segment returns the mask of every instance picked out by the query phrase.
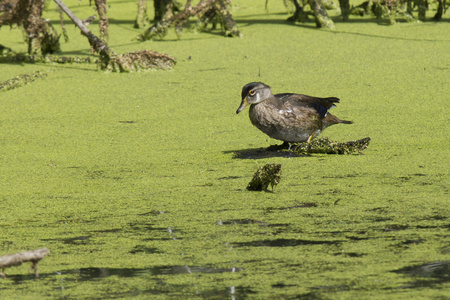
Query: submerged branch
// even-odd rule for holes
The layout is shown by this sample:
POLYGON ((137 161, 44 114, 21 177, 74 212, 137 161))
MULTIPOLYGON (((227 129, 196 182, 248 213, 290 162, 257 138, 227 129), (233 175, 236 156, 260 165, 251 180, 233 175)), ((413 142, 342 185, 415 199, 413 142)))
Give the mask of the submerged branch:
POLYGON ((95 52, 99 53, 100 57, 99 65, 101 70, 107 70, 117 72, 128 72, 140 70, 155 69, 169 69, 173 67, 176 61, 175 58, 168 55, 146 50, 132 52, 119 55, 115 53, 100 39, 91 32, 83 23, 79 18, 75 16, 65 4, 60 0, 54 0, 76 25, 81 31, 83 35, 87 37, 92 48, 95 52))

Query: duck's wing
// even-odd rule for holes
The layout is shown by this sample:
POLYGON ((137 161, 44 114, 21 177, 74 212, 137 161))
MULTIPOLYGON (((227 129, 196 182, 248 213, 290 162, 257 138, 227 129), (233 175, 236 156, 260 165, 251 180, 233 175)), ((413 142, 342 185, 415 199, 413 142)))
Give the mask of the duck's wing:
POLYGON ((339 102, 339 98, 333 97, 322 98, 310 96, 299 94, 286 93, 284 94, 279 94, 274 96, 278 98, 283 101, 284 104, 290 104, 294 109, 303 107, 306 108, 313 108, 318 113, 321 118, 324 118, 327 114, 329 109, 333 107, 337 103, 339 102))

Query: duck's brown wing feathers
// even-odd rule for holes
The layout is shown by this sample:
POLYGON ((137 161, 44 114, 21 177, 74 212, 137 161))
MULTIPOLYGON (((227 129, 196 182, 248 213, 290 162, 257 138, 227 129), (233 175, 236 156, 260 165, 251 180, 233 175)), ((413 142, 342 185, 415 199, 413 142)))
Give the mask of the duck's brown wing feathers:
POLYGON ((322 119, 327 113, 329 109, 339 102, 339 98, 333 97, 322 98, 310 96, 299 94, 286 93, 284 94, 278 94, 274 96, 281 100, 285 103, 287 102, 291 104, 292 106, 297 107, 306 107, 315 109, 322 119))

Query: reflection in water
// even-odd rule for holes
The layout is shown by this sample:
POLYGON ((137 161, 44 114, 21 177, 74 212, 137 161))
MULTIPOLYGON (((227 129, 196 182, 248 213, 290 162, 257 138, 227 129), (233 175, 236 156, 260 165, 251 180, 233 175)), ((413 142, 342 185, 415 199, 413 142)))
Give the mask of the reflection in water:
POLYGON ((68 238, 64 238, 46 239, 42 239, 42 241, 60 241, 64 244, 79 245, 81 245, 88 244, 90 236, 77 236, 79 237, 68 238))
POLYGON ((174 275, 179 274, 202 273, 214 273, 237 272, 243 269, 241 268, 218 268, 218 269, 206 267, 194 266, 189 266, 185 265, 183 266, 177 265, 179 266, 161 266, 149 268, 85 268, 62 271, 62 274, 79 274, 79 280, 90 280, 112 276, 125 277, 149 276, 162 275, 174 275))
POLYGON ((260 240, 251 242, 233 243, 234 246, 241 247, 287 247, 303 245, 331 244, 334 245, 341 243, 341 241, 318 241, 312 240, 290 239, 275 239, 273 240, 260 240))
POLYGON ((414 287, 432 286, 438 284, 450 282, 450 261, 438 261, 420 265, 405 267, 392 272, 408 275, 417 278, 427 278, 428 280, 423 279, 423 280, 418 279, 410 284, 414 287))

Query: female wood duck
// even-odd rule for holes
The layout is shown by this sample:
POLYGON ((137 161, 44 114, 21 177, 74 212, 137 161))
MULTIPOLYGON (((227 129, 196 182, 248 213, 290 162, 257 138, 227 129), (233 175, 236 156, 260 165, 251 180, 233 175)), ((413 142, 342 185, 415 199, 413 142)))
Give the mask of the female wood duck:
POLYGON ((314 136, 318 135, 327 127, 338 123, 353 124, 349 121, 341 120, 327 111, 340 101, 337 97, 320 98, 300 94, 286 93, 273 95, 269 86, 260 82, 253 82, 244 86, 242 90, 242 102, 236 113, 241 112, 246 106, 250 104, 249 116, 252 124, 270 137, 276 139, 289 143, 310 142, 314 136))

